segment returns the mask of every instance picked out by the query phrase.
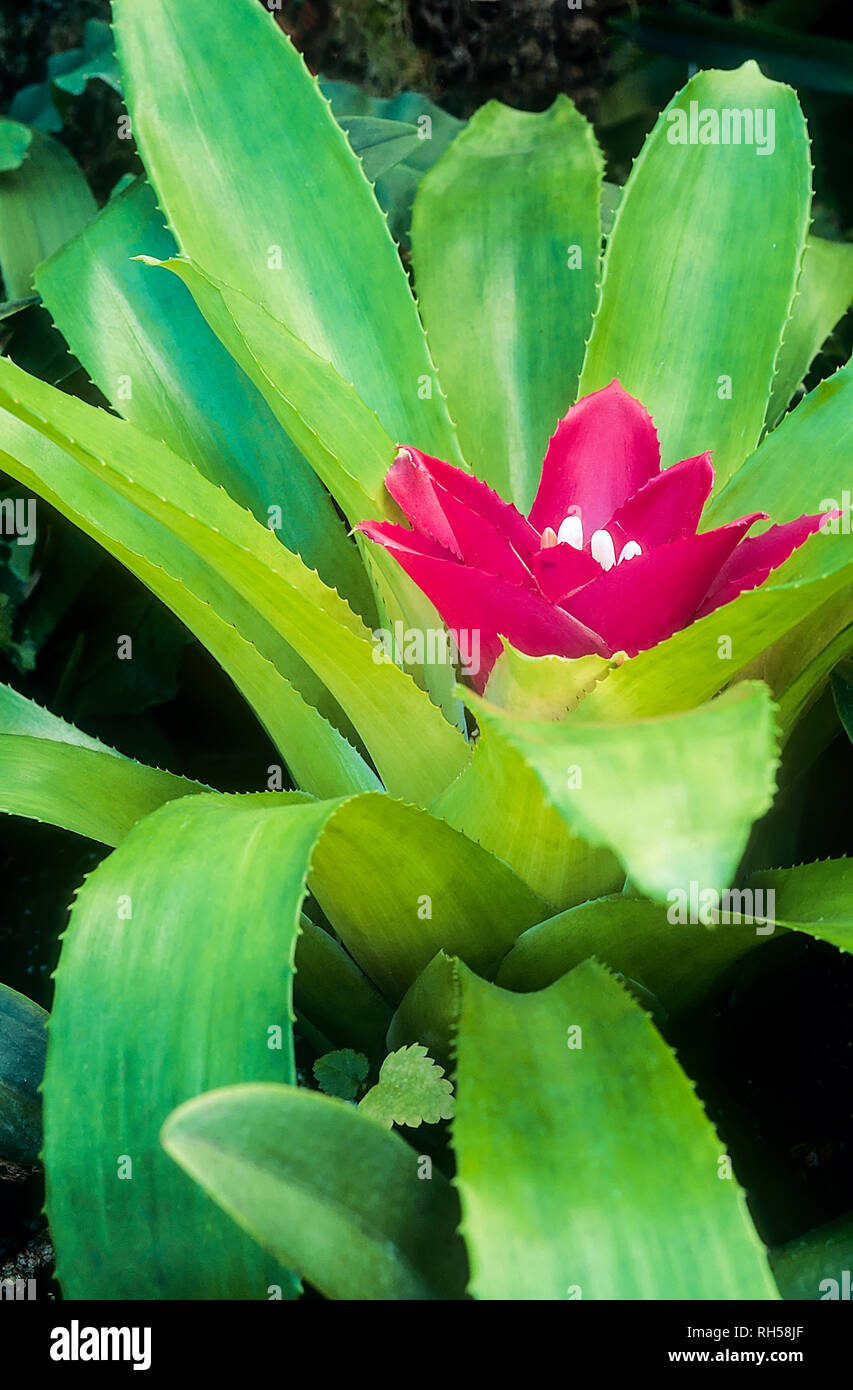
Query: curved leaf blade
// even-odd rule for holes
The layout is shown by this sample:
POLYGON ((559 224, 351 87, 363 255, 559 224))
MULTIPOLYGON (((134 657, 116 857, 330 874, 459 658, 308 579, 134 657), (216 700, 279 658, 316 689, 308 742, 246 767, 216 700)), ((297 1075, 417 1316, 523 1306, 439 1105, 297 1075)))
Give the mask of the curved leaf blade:
MULTIPOLYGON (((660 434, 664 467, 712 448, 718 485, 722 485, 759 441, 777 356, 799 276, 811 201, 809 148, 805 123, 793 90, 765 80, 754 61, 732 72, 698 72, 662 113, 627 181, 606 252, 600 304, 584 363, 580 395, 605 387, 614 377, 650 411, 660 434), (724 112, 738 114, 748 110, 754 131, 751 143, 722 143, 724 112), (717 143, 700 143, 701 112, 716 118, 717 143), (774 125, 772 153, 762 158, 760 141, 770 151, 770 119, 774 125), (763 134, 757 131, 756 111, 764 117, 763 134)), ((741 138, 748 134, 745 119, 739 126, 741 138)), ((729 115, 729 135, 734 136, 734 116, 729 115)))
POLYGON ((777 761, 773 707, 765 685, 743 683, 710 704, 676 716, 624 724, 592 724, 571 719, 559 723, 513 719, 469 693, 464 698, 495 739, 511 744, 536 775, 547 799, 574 833, 591 844, 610 848, 640 891, 654 899, 665 899, 670 891, 695 881, 705 887, 723 888, 731 882, 746 845, 752 823, 768 809, 773 797, 777 761))
POLYGON ((44 1086, 46 1203, 63 1291, 69 1298, 266 1298, 273 1283, 293 1293, 293 1282, 173 1167, 158 1145, 159 1129, 175 1106, 207 1089, 247 1081, 295 1081, 290 1021, 293 960, 309 853, 328 811, 325 804, 269 807, 261 801, 211 796, 174 803, 147 817, 87 879, 74 904, 57 971, 44 1086), (79 1125, 80 1075, 93 1102, 87 1125, 79 1125))
POLYGON ((599 209, 603 162, 590 125, 564 96, 542 113, 518 111, 493 101, 481 107, 420 184, 412 213, 412 252, 421 311, 464 454, 478 475, 526 513, 535 495, 550 432, 572 402, 594 309, 601 236, 599 209))
POLYGON ((470 1291, 477 1299, 772 1299, 777 1297, 764 1252, 747 1215, 743 1192, 717 1175, 721 1146, 676 1058, 644 1014, 603 968, 589 960, 539 994, 511 995, 461 969, 462 1009, 457 1045, 457 1112, 453 1127, 464 1234, 472 1269, 470 1291))
POLYGON ((268 1084, 225 1088, 199 1097, 176 1110, 163 1128, 162 1142, 167 1152, 243 1227, 283 1262, 296 1267, 326 1298, 356 1300, 427 1300, 462 1297, 465 1276, 464 1252, 455 1230, 459 1209, 449 1183, 437 1169, 427 1181, 419 1180, 419 1156, 403 1140, 344 1103, 316 1093, 268 1084))
POLYGON ((46 1029, 48 1015, 40 1006, 10 987, 0 983, 0 1159, 25 1166, 35 1165, 38 1161, 42 1139, 40 1086, 42 1078, 47 1040, 46 1029))
POLYGON ((791 318, 785 330, 766 418, 767 429, 773 429, 783 415, 818 352, 853 300, 853 246, 840 242, 830 242, 811 235, 807 241, 801 276, 791 318))
POLYGON ((277 534, 283 543, 364 608, 367 591, 358 555, 317 477, 288 438, 256 390, 216 338, 176 277, 155 274, 134 259, 140 252, 166 260, 176 252, 176 243, 164 226, 151 189, 141 179, 108 205, 38 270, 35 286, 71 349, 116 410, 154 438, 162 440, 268 525, 271 507, 279 507, 277 534))
POLYGON ((456 459, 459 453, 406 277, 369 182, 302 58, 269 14, 250 0, 221 0, 214 25, 204 0, 189 0, 177 7, 168 0, 155 0, 142 7, 127 0, 115 0, 114 13, 117 51, 134 133, 149 174, 184 254, 261 305, 335 367, 399 439, 456 459), (268 136, 272 111, 283 112, 273 141, 268 136), (381 313, 376 310, 376 285, 382 285, 381 313), (430 395, 419 391, 422 377, 430 383, 430 395))

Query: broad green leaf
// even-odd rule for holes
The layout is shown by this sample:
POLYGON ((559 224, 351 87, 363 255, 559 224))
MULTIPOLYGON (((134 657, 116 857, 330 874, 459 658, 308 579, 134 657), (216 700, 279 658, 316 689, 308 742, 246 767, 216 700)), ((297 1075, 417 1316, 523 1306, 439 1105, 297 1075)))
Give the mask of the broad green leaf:
POLYGON ((199 783, 114 754, 48 738, 0 734, 0 811, 53 824, 112 846, 119 844, 136 822, 168 801, 211 790, 199 783))
POLYGON ((572 831, 592 845, 606 846, 617 856, 637 888, 652 898, 666 898, 667 893, 692 881, 719 889, 730 884, 746 844, 752 823, 770 807, 775 786, 776 753, 773 708, 765 685, 744 683, 708 705, 678 715, 632 723, 595 725, 570 719, 561 723, 513 719, 469 693, 464 699, 497 741, 510 743, 536 775, 547 798, 572 831))
POLYGON ((97 211, 95 200, 78 165, 62 145, 37 130, 33 132, 27 156, 18 167, 0 174, 0 265, 7 299, 24 298, 32 292, 32 274, 38 264, 77 232, 97 211))
POLYGON ((251 1081, 295 1081, 290 1023, 293 960, 309 855, 328 814, 327 804, 270 805, 264 798, 189 797, 148 816, 88 878, 74 903, 58 966, 44 1085, 46 1202, 63 1293, 69 1298, 267 1298, 270 1284, 292 1291, 290 1280, 196 1190, 159 1149, 158 1130, 176 1105, 213 1087, 251 1081), (85 1078, 88 1122, 80 1124, 80 1078, 85 1078))
MULTIPOLYGON (((833 695, 839 718, 849 738, 853 743, 853 662, 845 659, 834 669, 831 682, 833 695)), ((853 648, 853 629, 847 629, 845 633, 845 647, 848 642, 853 648)))
POLYGON ((200 783, 129 759, 6 685, 0 684, 0 810, 56 824, 110 845, 118 844, 135 822, 169 800, 211 790, 200 783))
POLYGON ((594 309, 601 236, 599 209, 603 162, 590 125, 563 96, 545 113, 520 112, 493 100, 481 108, 421 183, 415 201, 412 226, 412 252, 420 307, 463 452, 479 476, 527 513, 536 492, 549 436, 572 402, 594 309))
POLYGON ((498 735, 492 727, 482 727, 468 767, 430 804, 430 811, 510 865, 523 881, 555 907, 566 907, 620 889, 626 874, 609 849, 597 848, 572 831, 520 751, 498 735))
POLYGON ((827 241, 813 236, 808 238, 802 271, 791 319, 785 330, 766 418, 767 427, 771 429, 778 423, 824 342, 853 301, 853 244, 827 241))
MULTIPOLYGON (((272 411, 338 503, 352 526, 364 519, 399 516, 383 483, 394 456, 394 444, 377 417, 335 371, 260 307, 223 284, 215 282, 185 261, 174 260, 162 263, 186 282, 210 326, 267 400, 272 411)), ((444 631, 434 608, 382 548, 361 542, 362 553, 376 581, 379 599, 389 628, 399 619, 406 630, 444 631)), ((451 722, 459 722, 452 698, 453 668, 424 665, 425 682, 434 701, 440 705, 451 722)))
POLYGON ((279 539, 366 612, 367 588, 359 557, 317 476, 290 441, 259 394, 209 329, 184 285, 174 276, 158 274, 134 259, 140 252, 166 259, 177 250, 149 187, 141 180, 118 197, 38 270, 35 286, 73 352, 117 411, 151 436, 164 441, 268 525, 274 519, 279 539))
POLYGON ((747 1215, 744 1197, 734 1181, 720 1181, 718 1162, 724 1151, 674 1055, 641 1010, 599 964, 588 960, 542 993, 513 996, 461 969, 462 1010, 457 1047, 457 1111, 453 1132, 464 1236, 471 1266, 470 1294, 488 1300, 640 1299, 773 1299, 776 1295, 765 1254, 747 1215))
POLYGON ((253 1085, 230 1087, 201 1096, 177 1109, 164 1127, 162 1141, 167 1152, 255 1239, 296 1269, 327 1298, 355 1301, 461 1299, 465 1277, 465 1254, 456 1232, 458 1202, 446 1178, 436 1169, 423 1181, 423 1164, 412 1147, 351 1107, 331 1098, 285 1086, 253 1085))
POLYGON ((185 260, 174 258, 149 264, 149 273, 156 275, 164 268, 185 282, 208 323, 234 359, 264 395, 272 411, 341 507, 350 523, 372 517, 398 517, 384 488, 384 478, 394 459, 395 443, 375 414, 335 369, 259 304, 185 260))
POLYGON ((40 1006, 8 986, 0 983, 0 1159, 20 1165, 33 1165, 38 1161, 42 1139, 41 1104, 39 1092, 44 1066, 47 1014, 40 1006))
POLYGON ((350 1102, 355 1099, 367 1076, 369 1069, 369 1059, 362 1053, 349 1049, 327 1053, 316 1060, 313 1066, 314 1075, 320 1088, 325 1094, 350 1102))
MULTIPOLYGON (((190 626, 218 657, 225 634, 217 632, 214 646, 207 631, 218 622, 256 646, 255 658, 281 659, 282 641, 308 665, 355 724, 389 790, 403 790, 413 799, 434 797, 467 759, 467 746, 410 678, 393 666, 376 664, 368 632, 342 599, 258 523, 175 454, 128 424, 38 382, 6 362, 0 362, 0 405, 5 410, 1 457, 6 471, 33 488, 121 559, 190 626)), ((282 681, 279 709, 255 708, 273 734, 306 791, 350 790, 370 784, 371 776, 352 748, 294 696, 284 717, 283 703, 288 694, 282 681), (297 768, 298 761, 313 759, 310 782, 297 768)))
POLYGON ((748 885, 749 889, 774 893, 771 916, 780 926, 805 933, 849 952, 853 949, 853 859, 842 858, 800 865, 792 868, 763 870, 750 875, 748 885))
MULTIPOLYGON (((850 690, 850 678, 843 674, 851 666, 849 661, 840 660, 853 650, 853 623, 840 632, 818 656, 812 659, 801 673, 788 687, 779 699, 779 724, 784 733, 788 734, 813 703, 822 688, 826 678, 832 672, 830 683, 839 717, 853 742, 853 694, 850 690)), ((851 595, 846 592, 842 595, 849 605, 851 595)))
POLYGON ((788 1300, 830 1300, 849 1299, 851 1295, 851 1270, 853 1266, 853 1217, 846 1215, 821 1226, 769 1252, 770 1264, 782 1298, 788 1300))
POLYGON ((124 757, 120 753, 61 718, 9 686, 0 682, 0 734, 28 735, 35 739, 52 740, 111 754, 118 759, 124 757))
POLYGON ((809 148, 805 123, 793 90, 765 80, 754 61, 733 72, 698 72, 661 116, 627 180, 607 249, 600 303, 584 364, 579 393, 584 396, 607 385, 614 377, 649 410, 660 434, 664 467, 712 448, 718 485, 722 485, 757 444, 763 423, 777 355, 797 283, 808 223, 811 198, 809 148), (721 113, 761 112, 764 155, 754 129, 751 143, 699 143, 700 112, 712 111, 720 129, 721 113), (682 132, 689 143, 672 143, 682 132), (773 151, 768 140, 772 117, 773 151))
POLYGON ((19 168, 26 156, 34 134, 27 126, 11 120, 0 119, 0 173, 5 173, 19 168))
POLYGON ((459 1019, 459 999, 458 960, 440 950, 408 989, 394 1014, 387 1031, 387 1044, 390 1049, 396 1049, 418 1041, 448 1071, 453 1071, 452 1052, 459 1019))
POLYGON ((434 1124, 454 1116, 454 1104, 451 1083, 444 1077, 444 1069, 428 1056, 426 1047, 416 1043, 391 1052, 382 1063, 377 1084, 368 1091, 359 1104, 359 1109, 390 1129, 393 1124, 416 1128, 423 1123, 434 1124))
POLYGON ((302 58, 271 16, 252 0, 220 0, 214 25, 205 0, 152 0, 145 5, 119 0, 114 7, 116 46, 135 137, 152 182, 184 255, 267 309, 352 384, 398 441, 411 442, 431 453, 458 458, 458 449, 405 273, 367 177, 302 58), (271 113, 277 113, 274 139, 270 135, 271 113))
MULTIPOLYGON (((679 1013, 702 1001, 717 980, 746 954, 775 935, 773 925, 746 921, 708 926, 699 921, 670 922, 662 905, 624 896, 613 896, 582 904, 537 925, 524 932, 502 963, 495 980, 504 988, 525 993, 545 988, 592 955, 622 976, 627 987, 640 986, 640 1000, 647 1003, 645 990, 670 1013, 679 1013)), ((735 889, 736 901, 754 905, 752 894, 743 899, 735 889)))
POLYGON ((508 948, 527 927, 551 913, 549 905, 522 882, 510 868, 479 845, 427 813, 379 794, 367 794, 330 807, 328 825, 312 853, 310 888, 346 948, 388 999, 398 1001, 440 948, 460 957, 482 974, 493 973, 508 948))
POLYGON ((330 933, 318 926, 303 912, 296 954, 295 1002, 301 1014, 334 1043, 364 1050, 371 1056, 381 1055, 385 1051, 384 1042, 392 1011, 377 989, 330 933))
POLYGON ((353 150, 361 159, 367 178, 372 182, 404 159, 418 146, 417 128, 401 121, 394 121, 368 116, 349 116, 339 118, 339 122, 346 133, 353 150))
MULTIPOLYGON (((87 881, 75 903, 59 966, 46 1084, 46 1160, 50 1177, 48 1207, 66 1296, 159 1297, 263 1297, 266 1285, 282 1278, 262 1277, 185 1196, 185 1188, 152 1156, 155 1132, 173 1106, 211 1086, 280 1076, 291 1080, 289 1042, 281 1053, 270 1031, 289 1023, 290 968, 305 879, 353 957, 377 960, 376 981, 400 994, 443 944, 479 968, 494 968, 515 937, 548 910, 504 865, 427 814, 378 795, 302 805, 272 797, 187 797, 146 817, 87 881), (78 1123, 81 1072, 98 1119, 83 1131, 78 1123), (151 1225, 157 1212, 175 1207, 181 1216, 166 1229, 151 1225), (134 1159, 132 1186, 116 1177, 121 1154, 134 1159), (82 1209, 76 1193, 83 1174, 87 1196, 82 1209)), ((306 979, 318 955, 302 956, 296 947, 298 973, 316 998, 323 981, 306 979)))

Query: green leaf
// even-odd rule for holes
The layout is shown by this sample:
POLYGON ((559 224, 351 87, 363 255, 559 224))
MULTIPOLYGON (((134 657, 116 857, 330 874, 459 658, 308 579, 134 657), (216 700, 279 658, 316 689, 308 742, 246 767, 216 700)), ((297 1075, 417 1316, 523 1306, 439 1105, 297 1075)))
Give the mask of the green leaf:
POLYGON ((599 206, 603 162, 590 125, 563 96, 545 113, 521 112, 493 101, 481 108, 422 182, 415 201, 412 230, 413 256, 421 311, 465 456, 481 478, 527 513, 535 495, 550 432, 571 405, 594 309, 601 234, 599 206))
POLYGON ((389 1000, 398 1000, 440 948, 459 956, 483 974, 493 973, 505 952, 523 930, 550 913, 549 905, 529 889, 507 866, 477 844, 425 812, 378 794, 367 794, 338 804, 331 802, 327 829, 312 851, 310 889, 349 952, 389 1000))
POLYGON ((133 258, 141 252, 166 259, 175 253, 175 242, 164 226, 151 189, 141 179, 109 205, 37 271, 36 285, 53 318, 74 353, 115 409, 151 436, 164 441, 268 525, 271 507, 278 507, 280 540, 365 611, 369 611, 366 581, 358 555, 322 485, 243 372, 223 348, 177 277, 154 273, 133 258))
POLYGON ((371 116, 416 124, 418 132, 418 145, 404 158, 375 183, 377 200, 387 215, 390 230, 395 240, 402 245, 408 245, 413 201, 420 181, 463 127, 463 123, 417 92, 405 91, 392 98, 377 98, 351 83, 320 78, 320 88, 331 103, 333 113, 340 124, 344 125, 348 116, 371 116))
POLYGON ((367 1076, 369 1069, 368 1057, 351 1049, 345 1049, 329 1053, 315 1060, 313 1068, 315 1077, 320 1088, 327 1095, 350 1101, 355 1099, 367 1076))
POLYGON ((0 174, 0 264, 7 299, 24 298, 32 292, 32 273, 39 264, 78 231, 97 211, 95 200, 78 165, 62 145, 38 131, 34 131, 27 156, 20 165, 0 174))
MULTIPOLYGON (((827 676, 833 672, 830 682, 837 710, 844 726, 853 728, 853 699, 845 698, 843 690, 839 699, 839 688, 846 680, 840 672, 850 664, 840 660, 853 650, 853 623, 841 630, 823 650, 807 664, 779 698, 779 724, 783 734, 783 742, 787 740, 796 724, 812 706, 823 688, 827 676), (839 665, 837 672, 832 671, 838 661, 839 665), (849 705, 849 713, 841 713, 849 705)), ((849 605, 850 595, 843 590, 839 598, 844 604, 849 605)))
POLYGON ((356 1300, 427 1300, 461 1298, 465 1279, 465 1254, 455 1231, 459 1208, 453 1190, 440 1171, 432 1170, 430 1180, 421 1180, 422 1160, 397 1134, 389 1133, 351 1107, 312 1092, 280 1086, 254 1085, 226 1088, 190 1101, 170 1116, 162 1135, 164 1147, 231 1216, 280 1259, 296 1267, 326 1298, 356 1300))
MULTIPOLYGON (((339 504, 351 525, 368 518, 397 516, 383 483, 394 456, 394 444, 376 416, 335 371, 260 307, 223 284, 214 282, 189 263, 174 260, 162 263, 184 279, 210 326, 267 400, 274 414, 339 504)), ((386 627, 401 618, 406 629, 444 631, 433 607, 381 547, 361 544, 364 557, 377 582, 380 599, 386 610, 386 627)), ((427 687, 450 721, 457 723, 451 700, 453 673, 450 665, 424 667, 427 687)))
POLYGON ((378 1083, 369 1090, 360 1102, 359 1109, 390 1129, 394 1124, 417 1128, 423 1123, 434 1124, 454 1116, 454 1104, 451 1083, 444 1077, 444 1069, 428 1056, 426 1047, 416 1043, 391 1053, 385 1059, 380 1070, 378 1083))
POLYGON ((394 1014, 387 1031, 387 1044, 390 1049, 397 1050, 407 1044, 421 1042, 430 1054, 449 1072, 453 1069, 452 1046, 458 1026, 459 1002, 458 961, 440 950, 408 989, 394 1014))
POLYGON ((554 655, 532 657, 515 649, 504 640, 503 650, 491 672, 485 693, 487 699, 510 715, 539 719, 564 719, 621 661, 612 662, 593 654, 573 660, 554 655))
POLYGON ((744 683, 704 707, 667 718, 614 725, 595 725, 571 719, 560 723, 512 719, 469 692, 464 700, 494 737, 513 746, 537 776, 548 799, 573 832, 590 843, 610 848, 640 891, 653 898, 665 898, 670 890, 695 880, 704 886, 720 888, 730 884, 746 844, 752 823, 770 807, 775 786, 776 748, 772 705, 766 687, 758 683, 744 683))
POLYGON ((473 756, 466 768, 430 805, 431 812, 511 866, 517 875, 543 898, 557 907, 565 907, 618 889, 624 881, 624 871, 610 850, 595 847, 573 832, 544 789, 541 781, 519 750, 489 727, 483 727, 475 744, 473 756))
POLYGON ((347 116, 339 118, 339 123, 346 132, 353 150, 361 159, 367 178, 372 182, 408 156, 418 145, 418 134, 416 128, 404 122, 365 116, 347 116))
POLYGON ((0 811, 53 824, 109 845, 117 845, 138 821, 167 802, 210 790, 203 784, 130 760, 107 750, 99 751, 52 739, 0 734, 0 811))
MULTIPOLYGON (((752 919, 709 927, 701 922, 670 921, 664 908, 652 902, 624 896, 610 896, 579 905, 527 930, 507 954, 496 976, 496 983, 507 989, 525 993, 545 988, 593 954, 622 977, 627 987, 641 986, 641 1003, 647 991, 671 1014, 681 1013, 702 1001, 720 977, 742 958, 774 935, 772 924, 758 932, 752 919)), ((743 902, 755 903, 751 895, 743 902)))
POLYGON ((271 16, 252 0, 222 0, 212 25, 206 0, 186 0, 177 8, 168 0, 153 0, 144 6, 118 0, 114 7, 116 45, 135 137, 152 182, 184 255, 262 306, 338 371, 378 415, 397 441, 410 441, 432 453, 458 459, 455 437, 435 375, 408 282, 370 184, 302 58, 271 16), (272 112, 279 113, 273 140, 269 127, 272 112))
POLYGON ((850 1271, 853 1266, 853 1217, 848 1213, 836 1220, 821 1226, 769 1252, 771 1267, 782 1298, 789 1300, 820 1300, 849 1298, 850 1271), (846 1270, 847 1294, 844 1293, 846 1270))
POLYGON ((35 1165, 38 1161, 42 1139, 41 1102, 39 1091, 44 1067, 47 1014, 39 1005, 0 982, 0 1159, 20 1165, 35 1165))
POLYGON ((7 686, 0 684, 0 810, 55 824, 110 845, 117 844, 137 821, 170 800, 211 790, 199 782, 141 764, 117 752, 7 686))
POLYGON ((20 168, 26 156, 33 138, 33 133, 28 127, 15 121, 0 118, 0 173, 4 173, 20 168))
POLYGON ((352 525, 365 518, 396 516, 383 482, 396 452, 394 442, 377 417, 328 361, 322 359, 264 308, 189 262, 176 258, 151 264, 148 271, 155 276, 162 266, 184 281, 206 320, 230 354, 264 396, 278 420, 334 497, 352 525))
POLYGON ((7 685, 0 683, 0 734, 28 735, 35 739, 52 740, 110 754, 118 759, 124 757, 120 753, 44 708, 37 703, 7 685))
MULTIPOLYGON (((712 500, 703 519, 703 529, 719 525, 755 509, 770 512, 775 523, 842 507, 839 484, 853 436, 853 362, 823 381, 764 440, 761 446, 712 500), (752 504, 760 497, 760 506, 752 504)), ((849 516, 812 539, 772 577, 771 588, 789 579, 818 578, 844 568, 849 562, 849 542, 843 528, 850 525, 849 516)))
POLYGON ((303 912, 296 954, 297 973, 294 986, 295 1002, 300 1013, 333 1042, 364 1050, 371 1056, 382 1055, 392 1011, 377 989, 330 933, 318 926, 303 912))
POLYGON ((461 970, 462 1008, 457 1048, 457 1111, 453 1132, 465 1240, 472 1269, 470 1292, 478 1299, 771 1299, 776 1297, 765 1254, 747 1216, 744 1197, 734 1181, 720 1181, 717 1162, 724 1152, 676 1058, 643 1013, 602 967, 589 960, 540 994, 511 995, 461 970))
MULTIPOLYGON (((174 1105, 212 1086, 293 1076, 289 1036, 291 964, 306 881, 345 945, 391 995, 402 992, 444 943, 482 969, 494 968, 515 937, 548 910, 505 866, 437 820, 381 795, 298 805, 291 796, 269 794, 250 797, 186 797, 146 817, 92 874, 77 898, 59 964, 45 1088, 49 1218, 57 1250, 59 1276, 67 1297, 264 1297, 267 1285, 283 1278, 259 1272, 242 1243, 235 1247, 202 1202, 189 1202, 184 1181, 161 1165, 154 1152, 156 1131, 174 1105), (79 1079, 84 1073, 95 1119, 79 1126, 79 1079), (118 1178, 120 1155, 133 1159, 133 1183, 118 1178), (282 1050, 270 1042, 270 1028, 285 1029, 282 1050), (163 1228, 158 1213, 173 1209, 181 1214, 163 1228)), ((308 999, 323 991, 325 977, 310 976, 323 956, 296 950, 296 962, 308 999)), ((367 1009, 358 1028, 374 1026, 367 1009)))
POLYGON ((753 890, 761 889, 767 895, 770 891, 774 894, 772 916, 776 923, 786 928, 802 932, 849 952, 853 949, 853 859, 842 858, 800 865, 792 868, 762 870, 751 875, 747 886, 753 890))
POLYGON ((627 181, 607 248, 600 304, 584 364, 579 393, 583 396, 607 385, 614 377, 649 410, 660 434, 664 467, 712 448, 718 485, 722 485, 757 444, 763 423, 777 355, 797 283, 810 210, 810 168, 807 130, 794 92, 766 80, 751 60, 734 72, 698 72, 660 117, 627 181), (774 156, 762 157, 756 144, 670 143, 679 130, 668 118, 678 111, 685 124, 693 102, 696 110, 760 111, 774 116, 774 156))
POLYGON ((193 629, 234 677, 279 745, 301 785, 313 793, 358 789, 376 781, 352 748, 281 680, 270 681, 269 660, 283 661, 282 641, 306 663, 354 722, 390 791, 399 788, 414 799, 434 797, 468 758, 465 742, 411 680, 394 666, 375 663, 368 631, 341 598, 249 515, 171 451, 128 424, 29 378, 9 363, 0 361, 0 407, 4 407, 3 457, 5 470, 37 491, 125 563, 193 629), (234 660, 235 637, 239 644, 240 666, 234 660))
POLYGON ((808 238, 801 276, 790 322, 786 329, 776 369, 766 420, 767 428, 771 429, 778 423, 824 342, 853 301, 853 245, 827 241, 813 236, 808 238))
POLYGON ((290 1021, 293 960, 310 851, 329 813, 326 804, 282 805, 273 799, 210 796, 173 803, 143 820, 86 881, 74 904, 59 963, 44 1086, 46 1203, 64 1295, 71 1298, 266 1298, 273 1283, 292 1293, 292 1281, 199 1193, 159 1150, 158 1130, 176 1105, 210 1088, 250 1081, 295 1081, 290 1021), (86 1078, 87 1123, 80 1125, 80 1077, 86 1078), (133 1162, 129 1181, 123 1155, 133 1162))
MULTIPOLYGON (((849 738, 853 743, 853 661, 847 660, 841 662, 833 671, 831 681, 833 696, 839 718, 849 738)), ((848 635, 853 646, 853 634, 848 629, 848 635)))

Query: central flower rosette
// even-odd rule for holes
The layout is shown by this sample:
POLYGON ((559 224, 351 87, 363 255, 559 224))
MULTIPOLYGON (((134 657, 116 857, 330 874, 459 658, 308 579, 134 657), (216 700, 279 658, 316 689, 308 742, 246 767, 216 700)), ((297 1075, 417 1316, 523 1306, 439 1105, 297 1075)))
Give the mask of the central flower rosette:
POLYGON ((431 601, 458 642, 462 633, 479 631, 482 664, 472 683, 482 691, 505 640, 530 656, 637 655, 746 591, 758 586, 822 525, 826 515, 804 516, 747 538, 753 523, 770 519, 760 511, 700 534, 698 524, 715 479, 709 451, 662 470, 658 435, 649 413, 616 382, 580 400, 558 424, 547 449, 537 494, 527 517, 473 475, 411 447, 400 448, 385 484, 414 529, 393 522, 365 521, 356 528, 386 548, 431 601))

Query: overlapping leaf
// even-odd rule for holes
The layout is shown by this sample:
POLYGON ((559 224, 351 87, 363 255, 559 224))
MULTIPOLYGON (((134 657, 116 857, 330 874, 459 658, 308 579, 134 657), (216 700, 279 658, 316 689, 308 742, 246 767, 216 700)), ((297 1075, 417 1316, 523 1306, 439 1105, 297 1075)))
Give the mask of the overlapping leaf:
POLYGON ((272 415, 258 393, 213 334, 177 277, 156 273, 133 258, 140 254, 166 259, 176 252, 175 241, 165 228, 151 189, 141 180, 116 198, 39 270, 36 281, 40 295, 75 354, 116 410, 148 434, 165 442, 266 524, 273 506, 279 539, 362 608, 366 600, 364 577, 357 554, 319 480, 272 415))
POLYGON ((809 147, 805 123, 793 90, 765 80, 754 61, 733 72, 698 72, 661 115, 628 179, 608 244, 600 304, 579 385, 582 396, 605 386, 615 377, 649 409, 660 434, 664 466, 713 448, 718 485, 723 484, 759 441, 778 351, 798 280, 810 209, 809 147), (738 142, 722 143, 722 119, 741 119, 745 110, 753 124, 752 141, 744 124, 738 142), (717 115, 717 138, 707 138, 699 139, 701 112, 717 115), (773 153, 761 155, 755 113, 765 122, 764 147, 769 153, 769 121, 773 121, 773 153), (683 119, 686 143, 677 143, 676 112, 683 119))
POLYGON ((129 0, 118 0, 114 7, 116 44, 134 136, 182 253, 268 310, 351 383, 394 436, 444 456, 456 455, 455 437, 435 376, 406 276, 367 177, 302 59, 270 14, 250 0, 221 0, 214 25, 204 0, 187 0, 176 8, 169 0, 155 0, 141 7, 129 0), (271 112, 287 111, 270 139, 271 112), (377 312, 377 286, 381 286, 381 312, 377 312))
POLYGON ((296 1267, 326 1298, 356 1300, 428 1300, 463 1296, 466 1256, 456 1233, 459 1206, 445 1176, 431 1167, 428 1175, 413 1148, 354 1109, 331 1098, 281 1085, 227 1087, 189 1102, 173 1113, 163 1131, 164 1147, 240 1225, 284 1261, 296 1267))
POLYGON ((773 1299, 776 1295, 764 1251, 750 1223, 743 1195, 734 1180, 720 1181, 718 1163, 722 1150, 685 1074, 641 1009, 600 966, 589 960, 540 994, 512 995, 461 970, 461 1019, 457 1044, 457 1114, 453 1128, 464 1233, 471 1265, 470 1293, 486 1300, 642 1299, 773 1299))
POLYGON ((765 686, 744 683, 714 702, 681 715, 632 723, 591 725, 571 718, 560 723, 513 719, 469 693, 465 698, 494 738, 512 745, 537 777, 550 804, 580 839, 612 850, 639 889, 653 898, 665 898, 670 890, 694 880, 709 888, 729 885, 744 850, 752 823, 770 807, 775 783, 776 748, 772 705, 765 686))
POLYGON ((530 114, 491 101, 480 109, 419 186, 413 214, 412 249, 420 308, 464 453, 478 475, 527 513, 535 495, 550 432, 573 401, 594 307, 601 234, 599 212, 602 160, 590 126, 566 98, 559 98, 547 112, 530 114))

